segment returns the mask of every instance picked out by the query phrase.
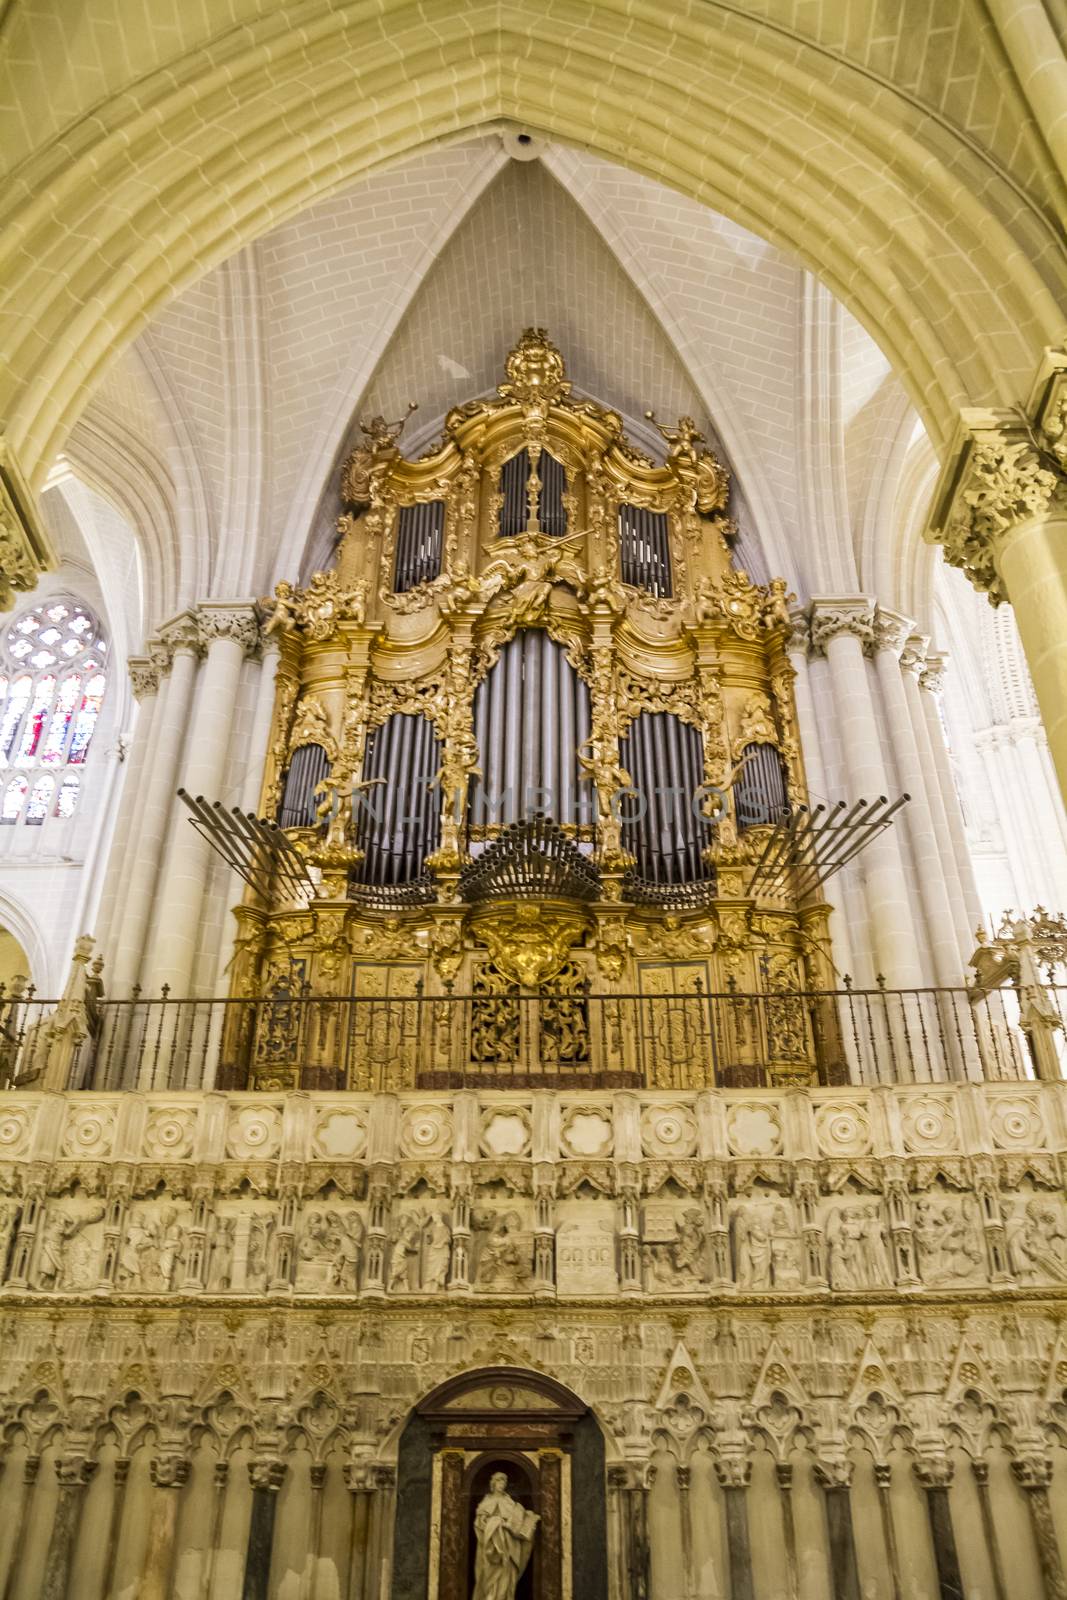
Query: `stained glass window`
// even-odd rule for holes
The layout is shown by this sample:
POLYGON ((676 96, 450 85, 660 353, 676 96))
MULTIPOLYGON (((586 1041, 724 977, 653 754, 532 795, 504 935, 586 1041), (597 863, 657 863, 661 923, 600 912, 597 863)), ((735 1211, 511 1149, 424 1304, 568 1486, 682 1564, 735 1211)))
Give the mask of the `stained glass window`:
POLYGON ((41 825, 49 814, 61 819, 73 816, 80 791, 80 778, 65 768, 85 765, 106 688, 106 646, 98 623, 86 607, 71 599, 57 599, 23 613, 8 627, 0 646, 0 767, 20 768, 20 776, 3 787, 0 822, 41 825))

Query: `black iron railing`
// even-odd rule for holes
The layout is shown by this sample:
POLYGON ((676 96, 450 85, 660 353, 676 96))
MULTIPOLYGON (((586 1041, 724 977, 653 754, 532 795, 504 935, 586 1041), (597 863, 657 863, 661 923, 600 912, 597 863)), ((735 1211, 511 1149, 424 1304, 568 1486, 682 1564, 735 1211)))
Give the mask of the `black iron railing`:
MULTIPOLYGON (((642 1088, 672 1090, 825 1084, 1011 1080, 1034 1077, 1033 1057, 1012 990, 999 990, 976 1002, 965 989, 844 990, 598 995, 513 992, 433 996, 423 994, 323 997, 293 991, 255 1000, 152 998, 97 1000, 83 1023, 31 994, 0 1000, 0 1087, 177 1090, 215 1086, 233 1089, 383 1090, 483 1088, 642 1088)), ((1061 1016, 1067 1004, 1067 988, 1050 988, 1046 993, 1061 1016)))

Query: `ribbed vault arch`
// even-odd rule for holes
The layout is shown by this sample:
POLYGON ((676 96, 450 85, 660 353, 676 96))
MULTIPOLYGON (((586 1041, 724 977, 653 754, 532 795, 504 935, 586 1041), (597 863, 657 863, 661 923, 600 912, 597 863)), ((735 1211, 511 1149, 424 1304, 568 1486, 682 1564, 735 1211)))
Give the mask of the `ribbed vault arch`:
POLYGON ((705 0, 674 7, 667 25, 659 0, 571 0, 566 8, 485 0, 458 7, 450 0, 339 5, 325 13, 309 0, 249 23, 105 102, 17 172, 0 219, 8 373, 0 390, 0 412, 27 467, 39 480, 107 364, 172 295, 263 231, 374 167, 502 118, 537 126, 555 139, 584 145, 692 195, 801 257, 863 322, 904 378, 936 446, 944 442, 960 404, 1008 403, 1026 388, 1041 347, 1063 335, 1064 254, 1041 216, 988 158, 902 97, 847 66, 828 74, 823 54, 705 0))

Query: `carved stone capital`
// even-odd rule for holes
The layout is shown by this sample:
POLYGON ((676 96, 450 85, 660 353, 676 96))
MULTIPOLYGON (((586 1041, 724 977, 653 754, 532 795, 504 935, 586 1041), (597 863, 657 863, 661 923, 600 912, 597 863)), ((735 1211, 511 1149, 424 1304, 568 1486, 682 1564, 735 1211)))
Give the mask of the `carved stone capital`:
POLYGON ((199 657, 202 649, 200 635, 196 617, 192 612, 186 611, 169 620, 159 628, 156 640, 150 651, 153 657, 160 656, 166 661, 166 671, 173 665, 174 658, 180 651, 199 657))
POLYGON ((56 1475, 61 1488, 86 1488, 97 1470, 98 1463, 83 1454, 72 1454, 58 1457, 55 1463, 56 1475))
POLYGON ((147 696, 157 692, 161 674, 159 664, 150 656, 129 657, 128 666, 134 696, 139 701, 147 696))
POLYGON ((1067 502, 1067 474, 1063 419, 1067 402, 1061 383, 1032 427, 1008 413, 964 413, 958 470, 949 493, 938 508, 933 536, 942 544, 946 560, 962 569, 975 587, 988 593, 994 605, 1007 599, 996 564, 1004 538, 1016 525, 1041 517, 1067 502))
POLYGON ((807 657, 811 647, 811 624, 806 611, 795 609, 790 611, 791 630, 786 640, 786 650, 791 653, 800 653, 807 657))
POLYGON ((842 598, 824 598, 813 600, 811 610, 811 636, 813 651, 823 654, 830 641, 842 636, 854 636, 867 648, 874 640, 874 604, 866 597, 842 598))
POLYGON ((940 694, 944 687, 944 681, 947 668, 947 657, 941 653, 935 652, 927 654, 925 666, 919 675, 920 687, 933 694, 940 694))
POLYGON ((1029 1454, 1015 1456, 1011 1461, 1012 1473, 1022 1489, 1031 1491, 1049 1488, 1052 1477, 1052 1464, 1050 1458, 1029 1454))
POLYGON ((260 626, 254 603, 203 602, 197 608, 196 617, 201 647, 206 650, 217 640, 228 639, 238 643, 246 654, 253 654, 258 647, 260 639, 260 626))
POLYGON ((37 513, 33 494, 4 438, 0 435, 0 610, 9 610, 14 603, 15 593, 32 590, 42 573, 56 566, 57 559, 50 540, 37 513))
POLYGON ((732 1454, 728 1456, 718 1456, 715 1460, 715 1469, 720 1485, 725 1489, 742 1489, 748 1486, 751 1476, 751 1461, 746 1457, 732 1454))
POLYGON ((170 1452, 153 1457, 150 1463, 150 1474, 153 1484, 161 1488, 173 1489, 180 1488, 186 1483, 190 1472, 190 1464, 187 1458, 177 1453, 170 1452))
POLYGON ((948 1455, 922 1455, 913 1460, 913 1469, 916 1479, 924 1489, 946 1489, 952 1484, 954 1473, 954 1463, 948 1455))
POLYGON ((873 622, 873 650, 878 651, 888 651, 899 658, 912 633, 914 621, 897 612, 878 606, 875 612, 873 622))
POLYGON ((816 1480, 824 1490, 847 1489, 851 1483, 853 1468, 852 1462, 845 1456, 822 1459, 813 1463, 813 1469, 816 1480))
POLYGON ((913 633, 905 641, 900 657, 900 665, 903 672, 909 673, 918 678, 925 669, 929 639, 924 635, 913 633))
POLYGON ((287 1463, 281 1459, 270 1457, 253 1460, 248 1463, 249 1480, 253 1490, 264 1490, 276 1493, 281 1487, 285 1477, 287 1463))

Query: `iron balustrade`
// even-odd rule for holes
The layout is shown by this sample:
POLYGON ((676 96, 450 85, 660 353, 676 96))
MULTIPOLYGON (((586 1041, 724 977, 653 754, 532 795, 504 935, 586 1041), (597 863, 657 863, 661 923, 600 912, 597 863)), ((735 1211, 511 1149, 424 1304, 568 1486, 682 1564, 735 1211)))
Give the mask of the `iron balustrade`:
MULTIPOLYGON (((674 1090, 825 1084, 1019 1080, 1036 1076, 1014 991, 1002 988, 975 1002, 966 989, 844 989, 833 990, 599 995, 519 993, 323 997, 296 991, 255 999, 202 999, 136 996, 128 1000, 96 999, 82 1022, 63 1013, 61 1002, 38 1000, 31 990, 8 998, 0 988, 0 1088, 184 1090, 202 1088, 391 1091, 406 1089, 514 1088, 601 1089, 625 1087, 674 1090)), ((1045 991, 1061 1018, 1067 1013, 1067 986, 1051 986, 1045 991)))

